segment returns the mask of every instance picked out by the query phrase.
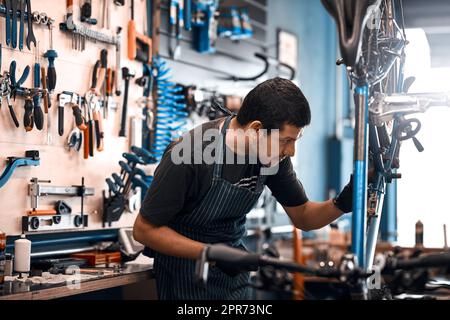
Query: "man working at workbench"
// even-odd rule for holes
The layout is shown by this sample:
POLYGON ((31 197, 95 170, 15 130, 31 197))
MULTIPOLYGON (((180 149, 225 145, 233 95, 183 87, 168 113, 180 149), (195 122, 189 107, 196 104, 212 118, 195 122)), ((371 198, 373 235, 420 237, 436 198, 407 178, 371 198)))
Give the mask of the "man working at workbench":
POLYGON ((266 184, 276 199, 283 207, 296 227, 303 230, 317 229, 327 225, 352 209, 352 183, 348 184, 336 198, 325 202, 313 202, 308 200, 302 185, 297 178, 290 158, 295 155, 295 143, 301 136, 305 126, 310 125, 311 115, 308 102, 299 88, 289 80, 276 78, 264 82, 253 89, 246 97, 238 114, 206 123, 185 135, 181 141, 168 147, 155 173, 154 179, 144 201, 134 226, 134 238, 150 248, 155 258, 154 265, 159 299, 247 299, 249 292, 248 286, 249 272, 241 272, 228 265, 216 264, 210 267, 207 287, 202 287, 195 282, 195 261, 208 244, 221 243, 244 249, 242 239, 245 235, 246 215, 256 203, 266 184), (211 142, 200 141, 201 148, 195 147, 198 132, 205 132, 212 129, 218 132, 218 138, 211 142), (207 161, 195 162, 199 154, 205 156, 211 145, 215 145, 212 164, 207 161), (267 150, 274 150, 273 145, 278 143, 278 150, 271 155, 267 150), (180 145, 184 160, 180 163, 180 145), (256 153, 257 162, 251 160, 256 153), (189 150, 193 139, 194 148, 189 150), (266 150, 265 156, 260 150, 266 150))

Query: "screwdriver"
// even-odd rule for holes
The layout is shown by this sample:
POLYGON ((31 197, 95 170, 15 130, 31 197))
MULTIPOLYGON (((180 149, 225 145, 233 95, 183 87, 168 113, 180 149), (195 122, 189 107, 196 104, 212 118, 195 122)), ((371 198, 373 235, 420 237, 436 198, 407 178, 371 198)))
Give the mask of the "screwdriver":
MULTIPOLYGON (((43 125, 44 117, 43 112, 41 108, 41 100, 39 94, 35 94, 33 97, 33 101, 34 107, 33 111, 34 115, 33 116, 35 125, 38 130, 42 130, 43 129, 43 125)), ((34 88, 38 90, 41 86, 40 72, 39 55, 39 42, 36 47, 36 51, 34 69, 34 88)))

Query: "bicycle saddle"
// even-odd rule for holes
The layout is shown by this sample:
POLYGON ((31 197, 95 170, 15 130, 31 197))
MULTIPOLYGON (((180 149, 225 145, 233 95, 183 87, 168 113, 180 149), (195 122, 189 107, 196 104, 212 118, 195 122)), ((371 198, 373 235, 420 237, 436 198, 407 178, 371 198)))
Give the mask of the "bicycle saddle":
POLYGON ((368 7, 379 1, 380 0, 320 0, 326 9, 335 20, 338 29, 341 53, 343 61, 348 67, 355 66, 356 62, 362 30, 363 28, 368 7))

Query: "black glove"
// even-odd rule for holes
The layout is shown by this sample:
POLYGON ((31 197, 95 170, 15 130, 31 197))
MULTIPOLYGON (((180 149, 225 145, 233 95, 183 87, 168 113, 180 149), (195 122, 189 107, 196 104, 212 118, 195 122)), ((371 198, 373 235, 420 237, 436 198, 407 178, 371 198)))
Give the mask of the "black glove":
MULTIPOLYGON (((236 264, 236 263, 224 261, 216 261, 214 265, 224 273, 231 277, 235 277, 241 273, 250 271, 254 271, 258 270, 258 266, 256 265, 250 265, 244 266, 236 264)), ((246 252, 248 251, 243 248, 242 247, 238 249, 241 249, 246 252)))
POLYGON ((353 175, 350 176, 350 181, 343 189, 333 200, 334 205, 340 210, 346 213, 352 212, 353 198, 353 175))

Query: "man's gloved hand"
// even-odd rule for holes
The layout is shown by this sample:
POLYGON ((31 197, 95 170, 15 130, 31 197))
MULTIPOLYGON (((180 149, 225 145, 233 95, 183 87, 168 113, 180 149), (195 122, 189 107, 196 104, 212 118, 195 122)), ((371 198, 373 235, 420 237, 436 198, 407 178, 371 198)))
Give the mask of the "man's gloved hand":
POLYGON ((339 209, 345 213, 353 212, 352 211, 353 199, 353 175, 350 176, 350 181, 343 189, 333 200, 334 205, 339 209))
MULTIPOLYGON (((258 270, 258 266, 254 265, 249 265, 245 266, 239 265, 236 263, 224 261, 216 261, 214 265, 224 273, 231 277, 235 277, 241 273, 250 271, 254 271, 258 270)), ((246 252, 248 251, 244 249, 243 249, 242 250, 246 252)))

